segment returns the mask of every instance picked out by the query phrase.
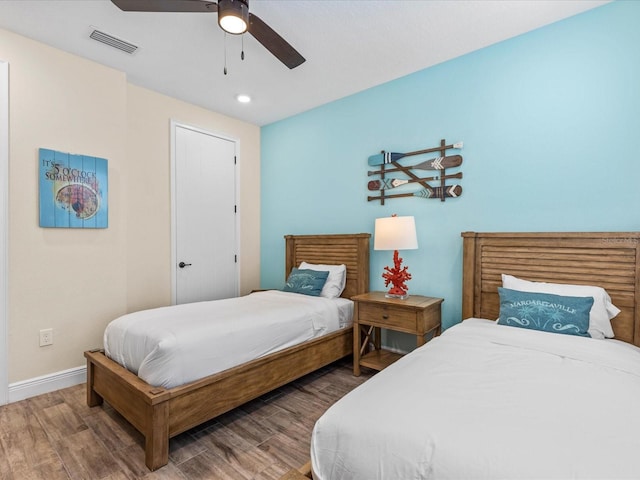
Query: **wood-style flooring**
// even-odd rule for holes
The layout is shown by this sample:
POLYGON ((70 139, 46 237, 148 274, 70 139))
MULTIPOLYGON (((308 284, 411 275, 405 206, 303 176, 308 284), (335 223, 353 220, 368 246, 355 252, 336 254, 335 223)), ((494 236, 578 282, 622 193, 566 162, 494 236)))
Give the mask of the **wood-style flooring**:
POLYGON ((169 465, 150 473, 144 463, 143 437, 107 404, 101 407, 90 408, 86 406, 84 384, 64 389, 0 407, 0 480, 37 480, 85 479, 92 480, 170 479, 182 480, 209 479, 258 480, 278 479, 292 468, 298 468, 309 460, 310 435, 315 422, 329 406, 370 377, 371 373, 365 370, 360 377, 353 377, 351 361, 343 360, 311 374, 170 440, 169 465))

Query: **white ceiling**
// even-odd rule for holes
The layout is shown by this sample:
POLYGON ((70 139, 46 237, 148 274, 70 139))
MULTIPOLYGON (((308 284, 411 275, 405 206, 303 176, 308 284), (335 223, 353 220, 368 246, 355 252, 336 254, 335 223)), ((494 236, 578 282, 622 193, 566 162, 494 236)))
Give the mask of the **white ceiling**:
POLYGON ((23 35, 125 72, 130 82, 257 125, 264 125, 428 67, 604 4, 610 0, 250 0, 250 11, 272 27, 306 58, 306 62, 290 71, 249 35, 244 35, 245 61, 240 61, 242 37, 226 35, 226 53, 228 74, 224 76, 225 35, 217 25, 216 13, 153 13, 123 12, 108 0, 0 0, 0 27, 23 35), (139 49, 131 56, 88 38, 93 27, 138 45, 139 49), (253 98, 251 104, 239 104, 234 97, 244 92, 253 98))

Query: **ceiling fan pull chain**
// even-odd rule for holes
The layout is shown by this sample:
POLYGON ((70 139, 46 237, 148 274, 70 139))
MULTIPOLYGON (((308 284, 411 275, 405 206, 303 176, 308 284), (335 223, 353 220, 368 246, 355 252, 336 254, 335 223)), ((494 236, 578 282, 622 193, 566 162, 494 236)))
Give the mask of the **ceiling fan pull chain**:
POLYGON ((226 45, 227 35, 225 31, 224 36, 224 40, 223 44, 224 48, 224 75, 227 75, 227 69, 226 62, 227 64, 226 53, 226 45))
POLYGON ((241 39, 242 40, 241 47, 241 60, 244 60, 245 57, 244 52, 244 34, 242 34, 241 39))

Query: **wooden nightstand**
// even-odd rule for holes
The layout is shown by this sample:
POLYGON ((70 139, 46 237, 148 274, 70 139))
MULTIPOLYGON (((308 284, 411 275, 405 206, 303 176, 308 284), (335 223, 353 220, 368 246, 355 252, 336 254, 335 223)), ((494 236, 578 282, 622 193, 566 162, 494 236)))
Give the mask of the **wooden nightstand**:
POLYGON ((440 334, 441 320, 441 304, 444 299, 415 295, 411 295, 405 300, 386 298, 384 292, 371 292, 351 297, 355 303, 353 328, 354 332, 354 375, 359 377, 361 366, 381 370, 392 363, 399 359, 402 355, 381 348, 381 328, 408 333, 416 335, 418 347, 425 343, 425 335, 432 332, 436 335, 440 334), (374 344, 374 350, 365 353, 370 342, 374 344))

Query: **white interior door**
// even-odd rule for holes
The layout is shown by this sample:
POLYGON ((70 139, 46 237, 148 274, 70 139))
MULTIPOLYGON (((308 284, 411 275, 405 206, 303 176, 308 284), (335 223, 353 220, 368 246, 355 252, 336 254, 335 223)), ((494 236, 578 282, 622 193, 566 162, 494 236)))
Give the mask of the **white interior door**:
POLYGON ((7 239, 8 231, 8 185, 9 127, 9 64, 0 60, 0 406, 8 403, 8 343, 7 329, 8 319, 7 294, 8 288, 7 275, 8 243, 7 239))
POLYGON ((236 204, 236 142, 195 128, 173 123, 174 155, 174 253, 175 303, 184 303, 233 297, 238 295, 236 204))

